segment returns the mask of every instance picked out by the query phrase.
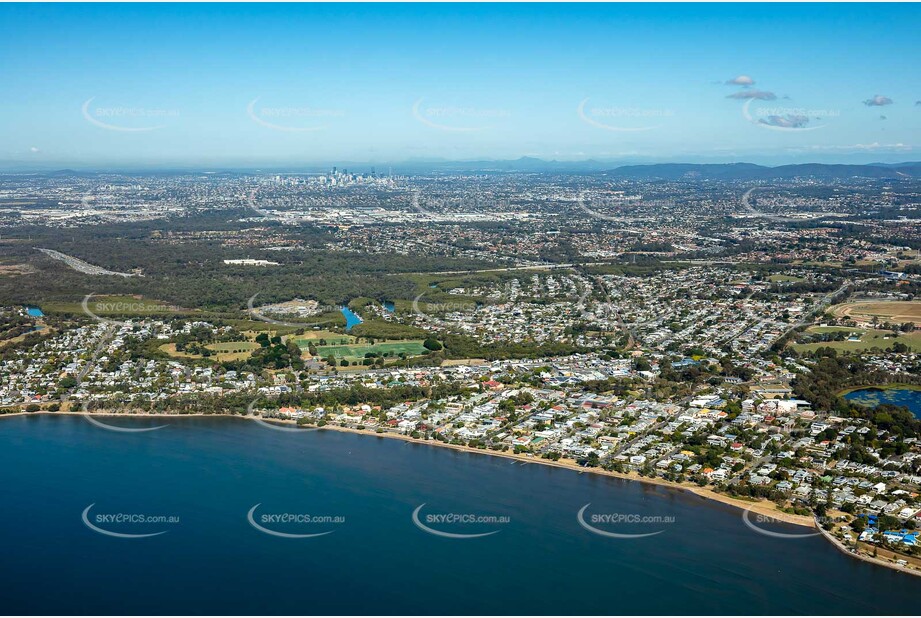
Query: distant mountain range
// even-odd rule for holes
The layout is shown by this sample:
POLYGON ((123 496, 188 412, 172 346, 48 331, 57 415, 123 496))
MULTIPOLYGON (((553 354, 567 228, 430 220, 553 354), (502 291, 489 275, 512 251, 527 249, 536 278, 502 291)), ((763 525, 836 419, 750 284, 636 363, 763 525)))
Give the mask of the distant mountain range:
POLYGON ((435 162, 404 164, 398 167, 405 172, 409 168, 420 171, 463 172, 499 172, 598 173, 617 178, 641 180, 742 180, 780 180, 798 178, 814 178, 820 180, 846 179, 855 177, 876 178, 921 178, 921 162, 850 164, 832 164, 810 163, 769 166, 747 163, 719 163, 705 164, 683 163, 661 163, 618 165, 593 160, 575 161, 550 161, 529 157, 514 160, 496 161, 435 162))
MULTIPOLYGON (((69 176, 91 176, 107 173, 174 175, 194 173, 227 174, 277 173, 281 174, 322 173, 337 165, 340 170, 347 169, 361 173, 376 169, 379 174, 385 175, 391 171, 396 174, 538 173, 579 174, 596 174, 619 179, 678 181, 710 180, 725 181, 787 180, 797 178, 810 178, 823 181, 853 178, 900 179, 921 179, 921 162, 841 164, 808 163, 771 166, 748 163, 663 163, 621 164, 596 160, 566 161, 547 160, 531 157, 523 157, 512 160, 426 161, 421 160, 389 163, 334 162, 329 165, 308 164, 300 165, 282 164, 257 166, 197 167, 192 165, 155 168, 138 166, 104 169, 49 169, 37 172, 46 175, 69 176)), ((20 171, 13 168, 8 173, 20 171)))
POLYGON ((781 180, 799 178, 813 178, 823 180, 845 179, 857 177, 872 178, 921 178, 921 163, 917 162, 886 164, 881 163, 857 165, 808 163, 770 167, 746 163, 720 164, 661 164, 621 166, 605 173, 618 178, 644 180, 781 180))

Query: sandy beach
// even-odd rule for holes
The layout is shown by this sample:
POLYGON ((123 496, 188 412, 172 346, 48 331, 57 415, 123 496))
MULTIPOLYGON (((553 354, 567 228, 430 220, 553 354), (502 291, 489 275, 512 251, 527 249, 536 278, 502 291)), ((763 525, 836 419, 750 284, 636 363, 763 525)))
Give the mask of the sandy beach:
MULTIPOLYGON (((772 501, 750 501, 728 496, 690 482, 680 483, 671 482, 657 477, 644 477, 634 472, 624 473, 580 466, 575 460, 565 458, 555 461, 529 455, 475 448, 467 446, 450 444, 436 440, 418 439, 402 434, 327 424, 320 428, 304 427, 308 429, 329 430, 363 435, 372 437, 398 440, 459 451, 509 459, 524 463, 556 467, 587 474, 594 474, 665 487, 693 494, 705 499, 714 501, 790 524, 812 528, 816 528, 814 518, 782 512, 772 501)), ((86 415, 148 418, 185 417, 209 417, 232 418, 243 420, 258 420, 287 425, 297 425, 293 420, 222 414, 129 413, 125 412, 94 411, 90 413, 77 410, 71 411, 48 412, 44 411, 11 413, 3 416, 18 416, 40 414, 81 416, 86 415)))

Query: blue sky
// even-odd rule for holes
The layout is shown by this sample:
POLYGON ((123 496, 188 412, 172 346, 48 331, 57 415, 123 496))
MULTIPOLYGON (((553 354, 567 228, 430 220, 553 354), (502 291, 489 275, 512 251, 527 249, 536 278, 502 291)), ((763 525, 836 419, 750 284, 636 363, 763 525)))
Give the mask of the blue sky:
POLYGON ((862 4, 558 5, 264 5, 5 5, 0 5, 0 62, 3 87, 0 121, 0 164, 100 166, 123 165, 191 165, 214 166, 459 159, 503 159, 531 156, 547 159, 629 161, 917 161, 921 122, 921 36, 921 8, 917 5, 862 4))

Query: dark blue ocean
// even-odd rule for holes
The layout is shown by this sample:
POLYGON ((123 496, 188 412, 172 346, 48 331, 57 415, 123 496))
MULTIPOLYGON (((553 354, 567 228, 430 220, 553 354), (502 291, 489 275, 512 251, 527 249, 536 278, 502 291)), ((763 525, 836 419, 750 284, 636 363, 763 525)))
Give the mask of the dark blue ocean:
MULTIPOLYGON (((2 496, 0 603, 4 614, 796 614, 917 614, 921 580, 845 557, 820 537, 775 538, 759 534, 744 525, 738 510, 669 489, 393 440, 325 431, 295 433, 276 431, 243 419, 169 419, 167 428, 147 433, 118 433, 96 427, 81 417, 39 416, 0 418, 0 489, 2 496), (657 534, 640 538, 608 538, 581 527, 575 515, 590 502, 589 513, 661 518, 652 523, 588 521, 604 531, 657 534), (423 504, 419 517, 428 527, 453 534, 497 533, 479 538, 448 538, 423 531, 411 516, 423 504), (500 516, 508 520, 460 524, 437 518, 445 515, 500 516), (252 507, 257 524, 283 534, 329 534, 308 538, 279 537, 257 530, 246 518, 252 507), (122 534, 163 534, 142 538, 118 538, 92 530, 84 518, 95 528, 122 534), (179 518, 172 521, 132 521, 135 515, 179 518), (282 522, 281 514, 328 518, 282 522)), ((165 421, 122 419, 110 422, 135 428, 165 421)), ((763 524, 768 529, 797 535, 807 529, 763 524)))

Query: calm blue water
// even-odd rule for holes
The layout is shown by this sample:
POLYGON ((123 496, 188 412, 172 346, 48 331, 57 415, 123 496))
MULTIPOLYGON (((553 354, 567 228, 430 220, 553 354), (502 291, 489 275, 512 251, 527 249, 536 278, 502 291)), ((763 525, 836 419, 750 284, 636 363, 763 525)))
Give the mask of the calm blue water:
MULTIPOLYGON (((777 539, 757 534, 744 525, 737 510, 668 489, 394 440, 327 431, 292 433, 278 432, 241 419, 170 419, 168 428, 143 434, 116 433, 95 427, 83 418, 45 415, 0 419, 0 485, 2 492, 0 591, 3 613, 158 614, 356 614, 915 614, 921 580, 846 557, 820 538, 777 539), (496 535, 474 539, 450 539, 427 534, 411 523, 411 512, 425 502, 424 513, 471 513, 509 516, 496 535), (597 536, 579 527, 575 513, 588 502, 593 512, 675 517, 657 536, 625 540, 597 536), (319 538, 285 539, 258 532, 245 517, 256 503, 259 515, 291 512, 345 517, 344 524, 308 524, 309 531, 335 531, 319 538), (100 522, 95 517, 117 513, 179 516, 179 524, 124 524, 100 522), (161 536, 137 539, 114 538, 94 532, 80 518, 91 503, 91 524, 124 534, 168 530, 161 536)), ((111 422, 136 427, 165 421, 119 419, 111 422)), ((278 531, 305 532, 299 524, 266 524, 278 531)), ((785 526, 778 530, 795 533, 805 529, 785 526)))
POLYGON ((389 301, 385 301, 383 304, 384 309, 389 312, 391 313, 395 312, 395 305, 394 303, 389 301))
POLYGON ((32 317, 44 317, 44 315, 40 308, 36 307, 27 307, 27 314, 32 317))
POLYGON ((917 418, 921 418, 921 391, 910 389, 881 389, 871 388, 851 392, 844 395, 844 398, 858 404, 873 407, 884 403, 894 405, 907 407, 917 418))
POLYGON ((348 331, 354 326, 361 323, 363 321, 360 317, 347 307, 342 307, 341 311, 344 316, 346 320, 346 325, 345 330, 348 331))

